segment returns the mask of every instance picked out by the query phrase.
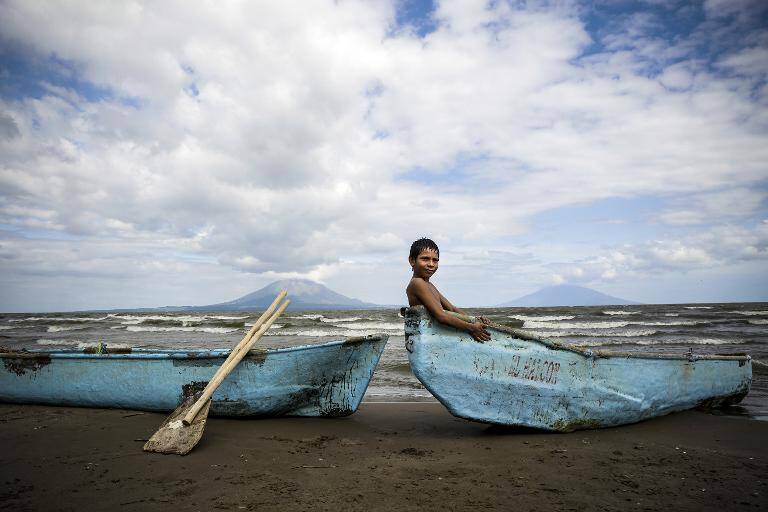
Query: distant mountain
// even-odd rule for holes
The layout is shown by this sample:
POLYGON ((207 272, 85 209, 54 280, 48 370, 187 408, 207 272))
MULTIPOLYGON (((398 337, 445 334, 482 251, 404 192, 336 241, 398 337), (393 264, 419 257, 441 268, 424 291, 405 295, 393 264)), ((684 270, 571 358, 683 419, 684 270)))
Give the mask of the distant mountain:
POLYGON ((499 305, 499 307, 539 307, 562 306, 584 306, 607 305, 622 305, 637 304, 639 303, 611 296, 588 288, 574 285, 556 285, 543 288, 536 292, 499 305))
POLYGON ((323 285, 310 280, 302 279, 290 279, 273 282, 265 287, 234 300, 228 302, 199 306, 170 306, 154 309, 168 311, 223 311, 256 310, 263 309, 270 305, 279 292, 284 289, 288 291, 288 297, 291 301, 288 309, 297 310, 327 310, 376 308, 380 306, 344 296, 323 285))

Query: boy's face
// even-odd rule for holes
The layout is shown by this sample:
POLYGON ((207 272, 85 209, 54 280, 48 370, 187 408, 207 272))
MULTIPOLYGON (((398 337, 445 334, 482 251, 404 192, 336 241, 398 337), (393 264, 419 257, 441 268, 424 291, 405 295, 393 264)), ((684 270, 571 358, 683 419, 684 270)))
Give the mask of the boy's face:
POLYGON ((427 280, 437 271, 439 260, 438 252, 428 249, 422 251, 417 258, 409 258, 414 273, 414 277, 419 277, 427 280))

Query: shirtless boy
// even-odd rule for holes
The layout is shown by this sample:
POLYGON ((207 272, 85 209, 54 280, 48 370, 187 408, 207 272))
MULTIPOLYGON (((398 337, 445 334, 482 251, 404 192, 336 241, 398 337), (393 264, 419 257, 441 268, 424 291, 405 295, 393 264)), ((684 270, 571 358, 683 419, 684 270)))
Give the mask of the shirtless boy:
POLYGON ((467 332, 478 342, 490 341, 490 336, 483 323, 489 323, 487 319, 480 317, 481 322, 470 323, 447 313, 449 311, 464 314, 460 309, 452 305, 437 289, 428 279, 437 271, 439 259, 439 249, 433 240, 422 238, 413 243, 410 250, 409 261, 413 270, 413 275, 406 289, 408 300, 410 306, 423 305, 429 312, 432 317, 439 322, 467 332))

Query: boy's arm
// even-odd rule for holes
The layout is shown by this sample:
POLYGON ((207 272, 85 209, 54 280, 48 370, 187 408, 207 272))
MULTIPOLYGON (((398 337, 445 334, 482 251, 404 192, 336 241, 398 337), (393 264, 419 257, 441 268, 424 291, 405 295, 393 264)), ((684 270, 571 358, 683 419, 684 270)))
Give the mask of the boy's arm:
MULTIPOLYGON (((468 316, 464 311, 453 305, 438 291, 438 293, 440 296, 440 301, 444 309, 450 311, 458 313, 463 315, 468 316)), ((478 316, 477 319, 484 324, 488 325, 492 322, 487 318, 483 316, 478 316)))
MULTIPOLYGON (((460 319, 452 315, 447 314, 442 305, 442 295, 438 293, 440 301, 431 291, 425 281, 418 279, 414 279, 411 284, 413 293, 435 319, 439 322, 467 332, 477 341, 481 342, 490 340, 490 335, 485 329, 484 325, 480 323, 470 323, 460 319)), ((454 311, 455 309, 449 310, 454 311)))
POLYGON ((440 298, 440 302, 444 310, 450 311, 466 315, 462 310, 455 306, 446 298, 438 291, 440 298))

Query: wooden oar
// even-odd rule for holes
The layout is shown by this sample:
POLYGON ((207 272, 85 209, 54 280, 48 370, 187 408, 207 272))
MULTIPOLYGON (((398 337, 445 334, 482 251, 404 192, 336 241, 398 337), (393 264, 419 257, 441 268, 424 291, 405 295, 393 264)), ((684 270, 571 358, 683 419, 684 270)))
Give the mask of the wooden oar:
MULTIPOLYGON (((210 398, 221 383, 245 356, 253 345, 282 313, 291 301, 286 300, 258 329, 249 339, 248 335, 233 351, 205 388, 201 396, 186 401, 173 412, 147 442, 144 446, 145 451, 185 455, 199 442, 205 426, 210 405, 210 398)), ((285 297, 283 292, 278 298, 285 297)))
MULTIPOLYGON (((287 295, 287 291, 282 290, 270 305, 255 322, 249 331, 239 343, 233 349, 223 364, 219 368, 211 379, 211 381, 216 378, 217 375, 222 372, 229 362, 232 361, 241 350, 248 345, 251 339, 263 324, 272 314, 277 306, 287 295)), ((247 349, 250 350, 250 345, 247 349)))

